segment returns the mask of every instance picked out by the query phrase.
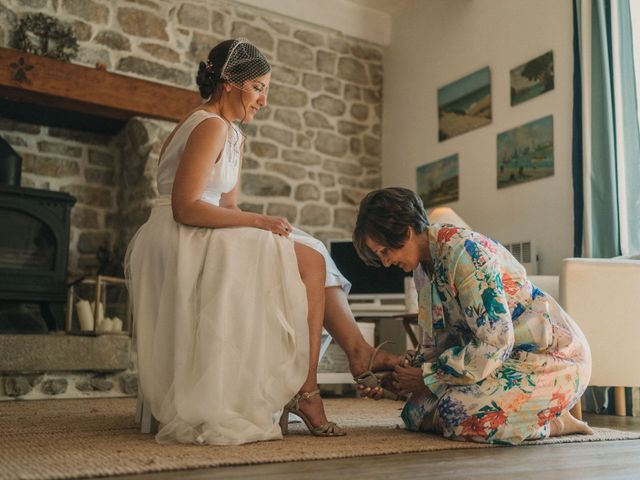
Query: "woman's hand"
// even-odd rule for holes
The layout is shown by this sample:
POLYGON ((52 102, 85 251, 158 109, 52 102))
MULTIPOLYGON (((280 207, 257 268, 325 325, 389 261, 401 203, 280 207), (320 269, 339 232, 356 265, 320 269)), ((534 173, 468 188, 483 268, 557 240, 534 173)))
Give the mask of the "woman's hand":
POLYGON ((411 393, 423 393, 429 390, 424 383, 422 369, 410 366, 406 360, 396 366, 392 375, 392 385, 397 392, 402 395, 407 395, 411 393))
POLYGON ((270 231, 275 234, 287 237, 291 233, 292 229, 291 225, 287 219, 283 217, 272 216, 266 215, 260 215, 256 223, 256 227, 264 230, 270 231))
POLYGON ((374 387, 372 388, 358 383, 357 388, 358 392, 361 397, 370 398, 377 400, 384 398, 384 394, 383 389, 392 392, 397 393, 392 383, 391 372, 383 377, 380 381, 380 386, 374 387))

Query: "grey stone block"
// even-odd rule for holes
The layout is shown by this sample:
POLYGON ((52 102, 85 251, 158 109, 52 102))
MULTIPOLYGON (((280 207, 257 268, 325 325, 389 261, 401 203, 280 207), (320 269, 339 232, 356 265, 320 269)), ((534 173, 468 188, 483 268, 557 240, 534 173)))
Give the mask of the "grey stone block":
POLYGON ((4 390, 6 395, 12 397, 18 397, 23 396, 30 392, 33 388, 28 378, 21 376, 16 376, 12 377, 6 377, 4 384, 4 390))
POLYGON ((42 382, 41 389, 42 392, 49 395, 58 395, 66 392, 68 385, 68 379, 58 378, 56 379, 49 379, 42 382))
POLYGON ((136 395, 138 391, 138 384, 137 375, 130 373, 125 373, 120 376, 119 380, 121 389, 125 394, 136 395))
POLYGON ((94 390, 102 392, 106 392, 112 390, 114 386, 114 383, 103 378, 99 377, 93 377, 89 382, 93 389, 94 390))
POLYGON ((67 335, 0 335, 0 372, 5 373, 28 372, 75 371, 91 370, 98 371, 112 371, 125 370, 128 365, 131 340, 127 335, 103 335, 95 337, 67 335))

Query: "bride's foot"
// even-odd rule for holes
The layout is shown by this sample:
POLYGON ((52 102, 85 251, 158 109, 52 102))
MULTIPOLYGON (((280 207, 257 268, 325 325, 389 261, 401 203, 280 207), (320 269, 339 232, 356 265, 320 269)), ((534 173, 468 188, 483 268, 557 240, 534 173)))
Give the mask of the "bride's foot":
POLYGON ((357 377, 370 369, 374 372, 387 371, 391 371, 402 362, 402 357, 390 353, 383 350, 378 350, 373 359, 371 359, 375 349, 371 346, 366 344, 356 350, 349 360, 350 364, 350 370, 353 376, 357 377), (371 369, 369 366, 371 361, 371 369))
POLYGON ((352 372, 361 372, 353 375, 356 383, 360 396, 378 399, 385 398, 395 400, 401 399, 391 384, 391 373, 394 367, 401 363, 402 359, 382 350, 380 350, 384 343, 373 349, 368 345, 362 349, 366 352, 363 358, 362 354, 356 355, 351 364, 351 368, 352 372), (363 370, 360 366, 364 358, 366 361, 366 366, 363 370))
POLYGON ((301 418, 311 433, 317 436, 341 436, 346 434, 343 430, 334 423, 327 420, 319 390, 317 387, 311 391, 302 391, 295 396, 285 407, 281 418, 280 425, 283 434, 288 434, 288 414, 291 413, 301 418))
POLYGON ((560 436, 564 435, 575 434, 593 435, 595 433, 588 424, 575 418, 569 411, 566 411, 559 416, 550 421, 550 437, 560 436))
POLYGON ((307 395, 301 391, 300 393, 301 397, 298 401, 298 408, 307 418, 313 427, 317 427, 328 422, 324 409, 324 405, 320 394, 311 395, 312 392, 317 390, 317 387, 310 390, 305 391, 310 393, 307 395))

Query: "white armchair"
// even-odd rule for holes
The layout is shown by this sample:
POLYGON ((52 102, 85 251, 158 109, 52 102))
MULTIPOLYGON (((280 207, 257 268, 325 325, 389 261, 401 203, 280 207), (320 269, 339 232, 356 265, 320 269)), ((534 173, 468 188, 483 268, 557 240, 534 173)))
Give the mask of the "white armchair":
POLYGON ((614 386, 616 415, 626 415, 624 387, 640 387, 640 260, 619 258, 613 259, 593 259, 569 258, 563 260, 560 277, 560 303, 585 333, 592 352, 593 367, 590 386, 614 386))
POLYGON ((559 294, 559 276, 555 275, 528 275, 527 277, 535 286, 555 299, 555 300, 560 301, 559 294))

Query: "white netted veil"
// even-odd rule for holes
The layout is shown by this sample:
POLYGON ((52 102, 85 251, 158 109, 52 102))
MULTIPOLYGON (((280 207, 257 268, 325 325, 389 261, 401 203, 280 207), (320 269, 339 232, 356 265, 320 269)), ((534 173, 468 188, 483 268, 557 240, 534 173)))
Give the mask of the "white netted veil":
POLYGON ((269 63, 260 50, 244 38, 237 38, 230 47, 227 58, 222 68, 220 77, 225 81, 241 89, 244 87, 244 82, 251 80, 266 74, 271 70, 269 63))

